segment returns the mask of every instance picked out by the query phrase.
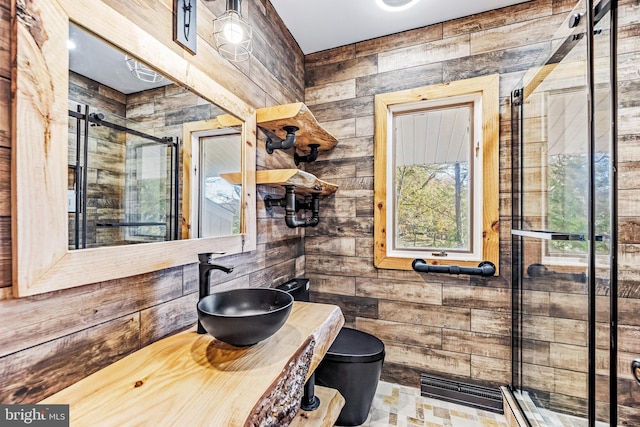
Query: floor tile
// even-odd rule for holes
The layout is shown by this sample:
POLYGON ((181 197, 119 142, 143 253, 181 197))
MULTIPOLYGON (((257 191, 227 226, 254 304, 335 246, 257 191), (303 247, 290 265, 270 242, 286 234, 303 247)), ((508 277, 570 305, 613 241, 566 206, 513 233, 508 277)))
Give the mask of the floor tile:
POLYGON ((381 381, 378 385, 371 409, 368 417, 362 427, 385 427, 389 426, 402 427, 506 427, 506 421, 503 415, 426 397, 421 397, 419 389, 381 381))

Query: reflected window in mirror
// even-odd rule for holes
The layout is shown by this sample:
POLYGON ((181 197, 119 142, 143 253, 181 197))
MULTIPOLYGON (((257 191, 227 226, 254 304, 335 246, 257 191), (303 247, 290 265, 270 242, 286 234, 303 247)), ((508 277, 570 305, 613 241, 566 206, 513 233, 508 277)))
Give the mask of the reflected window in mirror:
POLYGON ((242 196, 241 185, 233 184, 222 178, 220 174, 237 172, 241 169, 240 144, 240 130, 226 129, 198 138, 197 146, 198 150, 198 164, 194 166, 198 174, 199 187, 198 208, 198 237, 205 237, 226 236, 240 233, 241 198, 242 196))

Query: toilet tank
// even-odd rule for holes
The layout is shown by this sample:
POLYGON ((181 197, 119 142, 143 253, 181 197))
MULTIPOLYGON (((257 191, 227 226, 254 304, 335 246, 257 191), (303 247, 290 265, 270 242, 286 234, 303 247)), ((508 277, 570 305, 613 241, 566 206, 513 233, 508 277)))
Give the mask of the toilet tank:
POLYGON ((309 302, 309 279, 305 278, 295 278, 281 285, 277 286, 277 289, 282 290, 291 294, 295 301, 300 301, 309 302))

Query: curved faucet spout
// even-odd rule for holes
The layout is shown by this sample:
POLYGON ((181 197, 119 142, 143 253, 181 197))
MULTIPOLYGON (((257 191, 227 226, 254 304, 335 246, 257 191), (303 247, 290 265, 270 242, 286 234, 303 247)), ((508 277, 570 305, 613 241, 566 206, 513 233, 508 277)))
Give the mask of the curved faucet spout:
MULTIPOLYGON (((229 266, 213 263, 211 257, 214 253, 203 253, 198 255, 200 263, 199 264, 199 300, 209 295, 210 291, 209 282, 210 275, 212 270, 220 270, 228 274, 232 272, 234 268, 233 266, 229 266)), ((197 330, 199 334, 205 334, 206 332, 199 320, 197 330)))

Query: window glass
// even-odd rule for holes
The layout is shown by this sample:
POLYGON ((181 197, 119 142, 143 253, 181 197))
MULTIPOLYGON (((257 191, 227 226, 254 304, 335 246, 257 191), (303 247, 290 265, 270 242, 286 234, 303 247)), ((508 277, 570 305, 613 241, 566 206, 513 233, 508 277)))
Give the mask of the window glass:
POLYGON ((393 121, 395 160, 395 248, 407 248, 471 251, 472 225, 470 219, 472 204, 471 193, 471 123, 473 104, 437 108, 394 114, 393 121))

